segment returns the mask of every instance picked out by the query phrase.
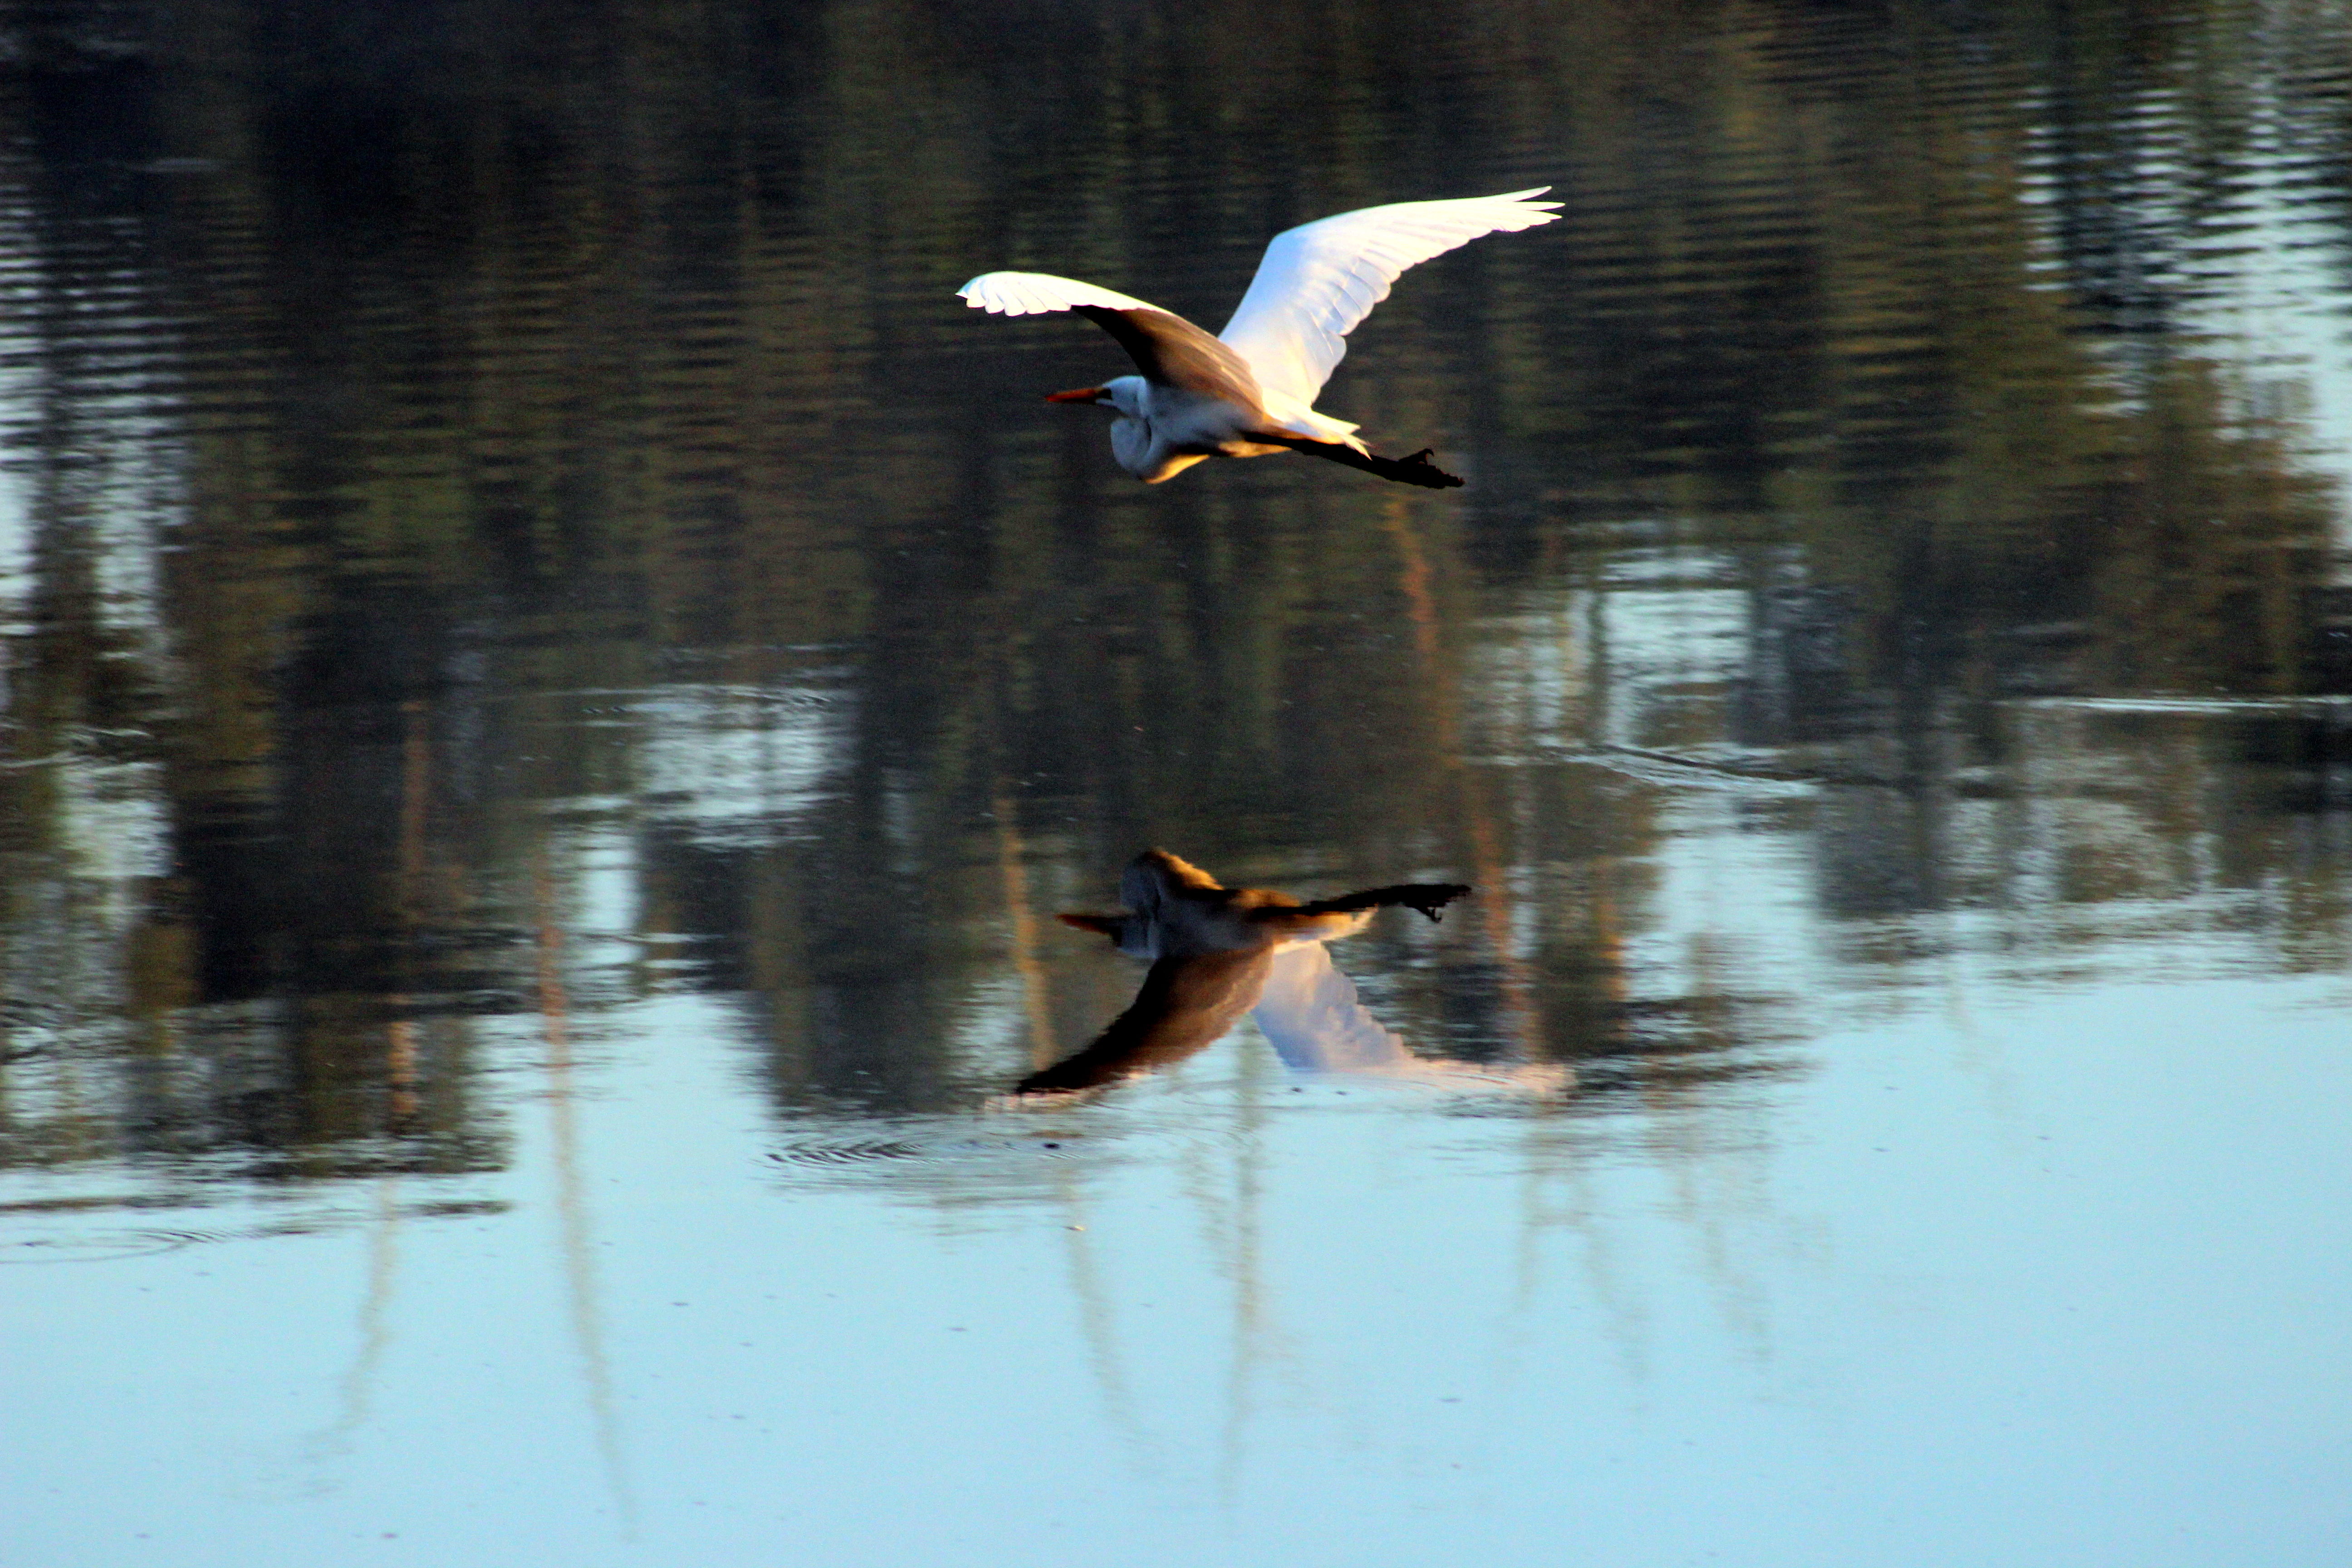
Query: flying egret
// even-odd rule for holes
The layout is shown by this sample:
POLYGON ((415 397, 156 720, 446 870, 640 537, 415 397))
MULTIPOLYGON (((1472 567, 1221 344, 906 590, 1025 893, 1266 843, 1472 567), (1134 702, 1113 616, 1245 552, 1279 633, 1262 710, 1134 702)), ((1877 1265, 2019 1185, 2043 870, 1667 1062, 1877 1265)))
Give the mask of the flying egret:
POLYGON ((1215 338, 1183 318, 1140 300, 1076 280, 1043 274, 1004 271, 982 274, 958 290, 971 307, 1011 315, 1074 310, 1100 324, 1129 353, 1141 374, 1049 395, 1047 402, 1105 405, 1118 411, 1110 434, 1117 461, 1143 482, 1158 483, 1210 457, 1249 458, 1289 450, 1326 458, 1397 481, 1434 489, 1460 486, 1463 480, 1436 468, 1427 448, 1402 460, 1378 457, 1354 434, 1358 426, 1316 412, 1312 403, 1346 352, 1345 339, 1406 269, 1485 235, 1550 223, 1559 204, 1532 200, 1549 186, 1492 196, 1392 204, 1330 216, 1285 231, 1271 241, 1249 288, 1223 333, 1215 338))

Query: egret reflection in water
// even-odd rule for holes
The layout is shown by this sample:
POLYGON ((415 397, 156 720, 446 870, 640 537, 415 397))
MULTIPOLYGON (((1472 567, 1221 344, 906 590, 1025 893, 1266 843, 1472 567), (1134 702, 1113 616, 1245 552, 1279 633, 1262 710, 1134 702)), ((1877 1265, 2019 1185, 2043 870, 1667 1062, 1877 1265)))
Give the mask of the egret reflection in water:
POLYGON ((1124 953, 1152 962, 1135 1001, 1083 1050, 1022 1080, 1016 1094, 1041 1095, 1094 1089, 1174 1064, 1212 1045, 1249 1015, 1293 1070, 1361 1073, 1549 1089, 1563 1086, 1564 1070, 1544 1065, 1500 1070, 1416 1056, 1362 1005, 1349 979, 1333 965, 1325 943, 1362 931, 1381 907, 1410 908, 1436 922, 1445 907, 1473 891, 1466 884, 1397 883, 1307 903, 1271 889, 1230 889, 1181 858, 1155 847, 1137 857, 1122 877, 1120 914, 1065 913, 1065 923, 1108 936, 1124 953))

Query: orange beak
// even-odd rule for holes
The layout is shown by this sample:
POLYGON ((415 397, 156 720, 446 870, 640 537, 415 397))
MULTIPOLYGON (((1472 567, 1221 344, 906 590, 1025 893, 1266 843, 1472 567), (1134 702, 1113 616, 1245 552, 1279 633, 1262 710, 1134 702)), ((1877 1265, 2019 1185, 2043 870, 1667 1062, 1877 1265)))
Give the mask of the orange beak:
POLYGON ((1107 389, 1101 386, 1093 386, 1055 393, 1046 395, 1045 401, 1057 404, 1094 403, 1106 396, 1107 389))

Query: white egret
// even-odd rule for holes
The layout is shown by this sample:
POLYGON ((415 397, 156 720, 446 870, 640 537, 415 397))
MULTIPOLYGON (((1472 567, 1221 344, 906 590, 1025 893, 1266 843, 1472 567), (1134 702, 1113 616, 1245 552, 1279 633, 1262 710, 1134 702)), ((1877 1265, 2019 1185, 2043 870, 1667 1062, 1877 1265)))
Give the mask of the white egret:
POLYGON ((1330 459, 1393 480, 1435 489, 1464 482, 1436 468, 1427 448, 1402 460, 1377 457, 1355 434, 1357 426, 1317 412, 1311 405, 1346 352, 1345 339, 1406 269, 1489 233, 1519 230, 1552 221, 1558 203, 1535 201, 1549 186, 1493 196, 1392 204, 1334 216, 1285 231, 1271 241, 1247 291, 1222 334, 1216 337, 1172 312, 1094 285, 1045 274, 1002 271, 977 276, 958 291, 972 307, 1011 315, 1074 310, 1093 320, 1121 344, 1142 374, 1049 395, 1049 402, 1103 405, 1118 411, 1110 437, 1118 463, 1146 483, 1158 483, 1210 457, 1249 458, 1289 450, 1330 459))

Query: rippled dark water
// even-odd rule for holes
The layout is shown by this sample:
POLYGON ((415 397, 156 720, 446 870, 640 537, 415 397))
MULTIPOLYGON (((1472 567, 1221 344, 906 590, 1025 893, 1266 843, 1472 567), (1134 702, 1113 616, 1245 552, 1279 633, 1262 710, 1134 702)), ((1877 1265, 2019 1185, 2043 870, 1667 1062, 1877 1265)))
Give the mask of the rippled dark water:
POLYGON ((2351 20, 2334 5, 534 5, 157 3, 24 5, 0 16, 0 1253, 24 1410, 53 1436, 1 1489, 31 1563, 457 1560, 469 1531, 543 1542, 511 1561, 1331 1562, 1685 1562, 2339 1563, 2347 1545, 2342 1161, 2352 902, 2351 20), (1125 368, 1085 322, 968 312, 952 290, 999 266, 1076 275, 1220 325, 1274 230, 1353 205, 1546 184, 1561 216, 1410 272, 1361 331, 1321 406, 1469 478, 1438 496, 1291 458, 1211 465, 1147 489, 1115 468, 1099 418, 1037 399, 1125 368), (1290 1077, 1248 1031, 1169 1076, 1030 1117, 992 1099, 1119 1011, 1138 973, 1051 918, 1098 907, 1145 844, 1307 897, 1411 879, 1476 885, 1442 927, 1393 912, 1334 956, 1419 1057, 1560 1093, 1290 1077))

